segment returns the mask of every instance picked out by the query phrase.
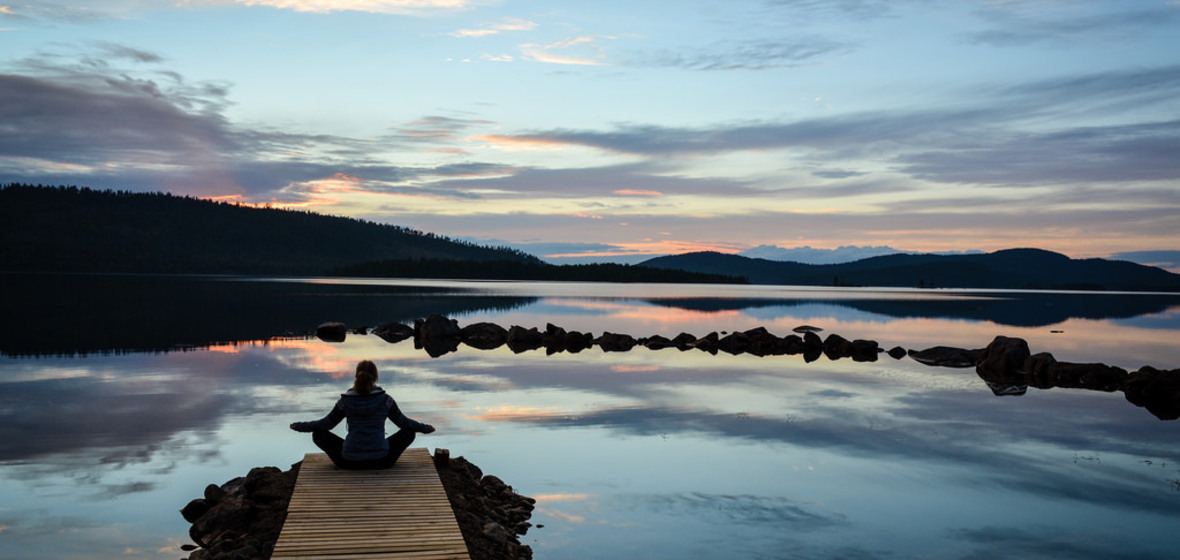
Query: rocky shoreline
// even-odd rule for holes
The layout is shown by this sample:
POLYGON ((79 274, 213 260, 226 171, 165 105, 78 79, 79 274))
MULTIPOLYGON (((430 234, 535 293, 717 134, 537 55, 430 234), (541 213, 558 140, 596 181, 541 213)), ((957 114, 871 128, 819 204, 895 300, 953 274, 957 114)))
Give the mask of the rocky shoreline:
POLYGON ((1045 389, 1056 387, 1110 392, 1123 391, 1127 401, 1146 410, 1162 420, 1180 419, 1180 369, 1164 370, 1147 365, 1133 372, 1101 363, 1074 363, 1059 361, 1047 352, 1033 354, 1023 339, 998 336, 985 348, 969 349, 941 346, 918 350, 895 347, 885 350, 877 341, 845 338, 835 333, 819 336, 823 329, 807 325, 796 327, 791 334, 780 337, 761 327, 741 332, 721 333, 713 332, 701 337, 682 333, 671 339, 658 335, 637 337, 627 334, 604 332, 599 337, 547 324, 545 331, 513 325, 507 328, 489 322, 479 322, 460 327, 457 320, 438 315, 417 319, 412 326, 394 322, 369 329, 363 326, 352 327, 336 322, 320 324, 315 335, 327 342, 342 342, 349 334, 377 336, 392 344, 413 338, 414 346, 435 357, 456 351, 461 344, 480 350, 489 350, 505 346, 517 353, 544 349, 548 355, 561 352, 577 353, 596 346, 604 352, 624 352, 640 347, 656 350, 670 349, 764 356, 801 355, 806 363, 826 356, 829 360, 850 359, 859 362, 876 362, 882 354, 895 359, 910 358, 928 366, 962 368, 973 367, 996 396, 1022 395, 1030 387, 1045 389))
MULTIPOLYGON (((205 488, 204 495, 189 502, 180 512, 191 525, 189 534, 194 543, 182 546, 182 550, 190 553, 186 560, 266 560, 270 558, 282 527, 301 462, 284 471, 274 466, 252 468, 246 476, 233 479, 221 485, 211 484, 205 488)), ((521 543, 520 538, 532 526, 529 521, 535 502, 532 498, 518 494, 498 477, 484 474, 480 468, 462 457, 451 458, 446 449, 435 449, 434 462, 455 514, 472 560, 528 560, 532 558, 532 548, 521 543)))

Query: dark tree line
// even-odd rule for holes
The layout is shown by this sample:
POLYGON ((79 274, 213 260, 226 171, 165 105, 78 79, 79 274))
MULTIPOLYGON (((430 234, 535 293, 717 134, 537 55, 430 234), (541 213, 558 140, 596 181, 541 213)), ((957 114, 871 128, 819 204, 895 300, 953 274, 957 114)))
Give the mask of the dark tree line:
POLYGON ((536 257, 512 248, 482 246, 404 227, 304 211, 253 207, 168 194, 102 190, 74 187, 10 184, 0 187, 0 270, 20 271, 261 274, 320 274, 343 265, 381 259, 452 259, 484 261, 540 262, 536 257))
POLYGON ((329 274, 342 276, 401 278, 472 279, 613 282, 692 283, 747 283, 747 279, 719 274, 702 273, 609 263, 565 265, 553 265, 539 261, 529 262, 498 260, 480 262, 437 259, 402 259, 374 261, 346 266, 332 270, 329 274))

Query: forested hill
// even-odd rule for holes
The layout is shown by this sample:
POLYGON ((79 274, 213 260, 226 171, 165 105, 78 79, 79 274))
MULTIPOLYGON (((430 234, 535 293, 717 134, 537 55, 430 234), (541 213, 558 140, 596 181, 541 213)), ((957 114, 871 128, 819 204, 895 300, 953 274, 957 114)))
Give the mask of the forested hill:
POLYGON ((1037 249, 1011 249, 985 254, 950 255, 918 254, 898 254, 874 257, 848 263, 825 265, 811 265, 793 262, 783 262, 710 252, 700 252, 657 258, 642 262, 641 266, 707 273, 723 273, 748 278, 751 283, 788 285, 1021 289, 1121 290, 1130 291, 1180 291, 1180 276, 1161 269, 1129 262, 1098 259, 1073 259, 1058 253, 1037 249))
POLYGON ((514 249, 486 247, 396 226, 298 211, 249 207, 166 194, 92 190, 87 188, 10 185, 0 187, 0 271, 128 272, 248 274, 322 274, 331 269, 374 260, 451 260, 541 262, 537 258, 514 249))

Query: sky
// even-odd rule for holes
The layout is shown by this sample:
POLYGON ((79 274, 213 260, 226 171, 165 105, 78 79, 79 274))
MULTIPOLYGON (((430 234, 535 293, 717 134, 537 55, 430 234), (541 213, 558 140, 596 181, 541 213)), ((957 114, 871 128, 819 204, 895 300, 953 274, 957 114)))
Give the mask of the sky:
POLYGON ((0 181, 159 192, 362 218, 480 242, 510 245, 544 257, 610 260, 702 250, 738 252, 766 244, 785 248, 890 247, 908 251, 986 251, 1034 246, 1078 257, 1126 256, 1180 268, 1180 0, 825 0, 564 2, 471 0, 73 0, 6 3, 0 0, 0 181))

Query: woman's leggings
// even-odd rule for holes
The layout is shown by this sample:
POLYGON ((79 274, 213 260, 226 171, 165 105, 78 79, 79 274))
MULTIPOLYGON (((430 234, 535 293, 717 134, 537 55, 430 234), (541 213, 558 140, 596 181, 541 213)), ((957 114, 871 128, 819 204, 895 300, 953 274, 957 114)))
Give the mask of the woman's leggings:
POLYGON ((313 441, 317 447, 324 451, 334 464, 343 469, 357 470, 366 469, 381 469, 393 466, 403 453, 413 442, 416 436, 415 431, 402 429, 386 439, 390 450, 385 456, 380 458, 364 460, 351 460, 343 457, 343 450, 344 439, 328 430, 313 430, 313 441))

